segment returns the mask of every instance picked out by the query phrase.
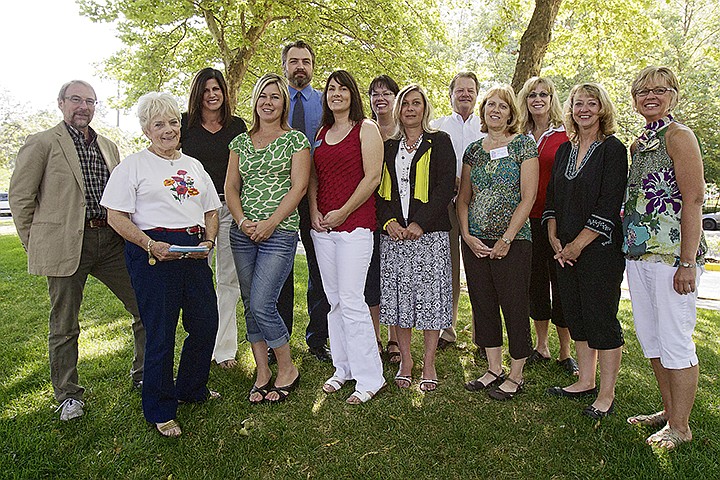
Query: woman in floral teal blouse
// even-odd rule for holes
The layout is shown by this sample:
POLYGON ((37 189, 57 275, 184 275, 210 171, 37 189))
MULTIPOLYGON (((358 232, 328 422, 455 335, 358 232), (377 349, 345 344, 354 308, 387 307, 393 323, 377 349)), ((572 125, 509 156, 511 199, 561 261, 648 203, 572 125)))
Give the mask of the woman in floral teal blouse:
POLYGON ((483 376, 466 384, 466 389, 473 391, 490 389, 490 397, 497 400, 509 400, 522 391, 524 362, 532 352, 529 317, 529 287, 532 251, 530 226, 528 217, 536 196, 539 172, 537 147, 533 139, 519 133, 518 116, 514 93, 509 86, 504 85, 488 90, 481 104, 481 131, 487 133, 486 137, 470 144, 464 154, 460 188, 457 200, 457 214, 463 241, 462 249, 469 294, 473 312, 474 341, 478 347, 485 349, 488 360, 488 370, 483 376), (507 378, 502 367, 502 333, 501 308, 505 321, 512 367, 507 378))
POLYGON ((248 398, 251 403, 283 401, 298 386, 300 374, 291 360, 288 331, 277 309, 277 300, 282 286, 290 271, 296 250, 299 221, 297 207, 307 188, 310 172, 309 142, 303 133, 291 129, 288 124, 289 99, 286 79, 274 74, 266 74, 258 80, 253 91, 253 124, 250 130, 237 136, 230 144, 230 155, 225 186, 226 201, 234 220, 230 230, 230 241, 244 305, 248 339, 257 365, 257 377, 248 398), (268 364, 268 347, 273 349, 277 359, 278 371, 274 386, 270 387, 272 374, 268 364))
POLYGON ((697 139, 690 129, 674 120, 671 111, 678 103, 679 83, 673 72, 665 67, 648 67, 641 71, 633 83, 631 90, 634 108, 645 118, 645 130, 631 148, 633 161, 630 170, 623 221, 628 280, 632 302, 636 332, 645 356, 650 359, 663 401, 664 410, 648 415, 638 415, 628 418, 628 422, 660 429, 647 438, 647 443, 666 449, 672 449, 693 438, 688 422, 697 387, 699 370, 692 334, 695 326, 697 289, 707 248, 701 226, 702 206, 704 198, 704 177, 701 153, 697 139))

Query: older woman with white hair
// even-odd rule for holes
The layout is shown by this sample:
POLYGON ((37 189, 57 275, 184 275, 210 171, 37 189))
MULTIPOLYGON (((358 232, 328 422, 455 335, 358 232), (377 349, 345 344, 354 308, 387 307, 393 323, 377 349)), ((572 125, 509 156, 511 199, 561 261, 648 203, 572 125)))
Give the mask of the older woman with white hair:
POLYGON ((139 99, 138 114, 143 132, 152 144, 148 148, 129 156, 112 172, 100 204, 108 209, 108 222, 126 241, 125 257, 147 335, 142 401, 144 416, 163 436, 176 437, 182 434, 176 419, 178 402, 200 402, 220 396, 206 387, 218 323, 218 314, 211 270, 207 261, 208 252, 214 247, 218 224, 217 210, 221 203, 212 181, 200 162, 178 151, 181 114, 176 100, 167 93, 150 92, 139 99), (183 312, 183 326, 188 334, 184 342, 177 374, 174 380, 174 352, 177 323, 181 308, 183 312))
POLYGON ((451 227, 447 206, 453 195, 454 185, 455 155, 450 137, 444 132, 434 130, 428 125, 432 110, 426 94, 419 85, 411 85, 401 89, 392 113, 397 126, 395 134, 385 142, 384 166, 377 204, 378 223, 382 228, 380 249, 381 281, 381 323, 396 327, 401 359, 399 370, 395 378, 396 385, 401 388, 411 387, 413 362, 410 350, 412 327, 423 331, 424 339, 423 371, 419 387, 423 392, 437 389, 437 376, 435 368, 435 356, 440 330, 452 325, 452 286, 449 237, 451 227))

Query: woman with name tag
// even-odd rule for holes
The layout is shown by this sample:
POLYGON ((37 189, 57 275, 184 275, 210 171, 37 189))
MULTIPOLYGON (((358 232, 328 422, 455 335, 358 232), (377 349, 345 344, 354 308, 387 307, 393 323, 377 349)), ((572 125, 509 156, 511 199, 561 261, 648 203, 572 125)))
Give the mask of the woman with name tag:
POLYGON ((377 123, 365 118, 359 88, 351 74, 339 69, 329 76, 324 90, 322 125, 317 135, 313 161, 314 168, 308 193, 312 226, 311 233, 315 247, 323 285, 331 308, 328 317, 328 329, 335 372, 322 387, 326 394, 336 393, 348 380, 356 380, 355 391, 345 400, 350 404, 364 403, 372 399, 385 384, 382 367, 371 317, 363 293, 373 249, 373 232, 377 225, 374 193, 379 184, 382 164, 383 146, 377 123))
POLYGON ((574 86, 565 104, 565 124, 570 141, 562 144, 558 150, 547 192, 543 222, 547 224, 549 240, 555 254, 559 293, 565 318, 576 347, 580 374, 576 382, 566 388, 554 387, 547 390, 550 395, 573 398, 597 395, 595 401, 584 409, 583 414, 597 420, 613 413, 616 382, 622 354, 623 332, 617 316, 621 285, 625 265, 621 249, 623 236, 620 215, 628 169, 626 148, 613 134, 616 130, 615 109, 605 89, 594 82, 574 86), (596 373, 598 361, 600 368, 600 391, 596 387, 596 373))
POLYGON ((522 391, 523 381, 523 369, 526 359, 532 352, 529 317, 529 288, 532 245, 528 216, 535 200, 538 181, 538 153, 534 139, 519 133, 518 116, 514 93, 510 86, 504 85, 489 89, 480 105, 481 131, 487 133, 486 137, 470 144, 464 154, 460 188, 457 200, 457 214, 463 241, 462 252, 473 315, 473 331, 475 344, 486 351, 488 362, 488 371, 478 379, 468 382, 464 387, 470 391, 489 390, 490 397, 497 400, 509 400, 522 391), (507 332, 511 362, 510 371, 507 377, 502 366, 502 330, 501 309, 507 332))
POLYGON ((234 221, 230 229, 230 239, 244 307, 247 333, 256 365, 256 379, 248 397, 249 403, 256 404, 264 401, 281 402, 299 385, 300 373, 292 361, 289 342, 290 336, 288 329, 278 311, 277 300, 292 267, 297 245, 300 218, 296 208, 307 190, 310 171, 309 142, 303 133, 290 127, 288 121, 290 102, 286 80, 275 74, 266 74, 257 81, 252 93, 253 123, 249 132, 242 133, 230 143, 230 156, 225 184, 226 200, 234 221), (272 374, 268 362, 268 348, 273 349, 278 365, 274 386, 271 388, 272 374))
POLYGON ((218 322, 218 316, 212 274, 207 259, 218 230, 217 209, 222 206, 211 179, 199 161, 178 151, 181 123, 179 105, 170 94, 150 92, 139 99, 138 114, 143 132, 151 141, 150 147, 127 157, 112 173, 100 203, 108 209, 108 222, 126 241, 125 253, 127 265, 147 335, 142 393, 142 404, 145 417, 163 436, 176 437, 182 434, 176 419, 178 402, 201 402, 221 395, 206 388, 218 322), (188 334, 184 342, 177 375, 174 380, 174 352, 177 323, 181 309, 183 326, 188 334))

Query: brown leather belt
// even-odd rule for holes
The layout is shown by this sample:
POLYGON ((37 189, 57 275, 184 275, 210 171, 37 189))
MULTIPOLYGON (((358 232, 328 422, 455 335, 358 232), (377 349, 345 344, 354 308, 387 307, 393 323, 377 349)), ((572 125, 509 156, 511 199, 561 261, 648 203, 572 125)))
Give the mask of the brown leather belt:
POLYGON ((158 227, 151 229, 152 231, 173 232, 184 232, 190 234, 202 234, 205 232, 205 228, 198 225, 194 225, 196 226, 192 226, 180 228, 172 228, 158 227))
POLYGON ((106 219, 98 218, 90 218, 92 219, 87 219, 85 222, 85 227, 93 229, 98 228, 103 228, 108 227, 108 223, 106 219))

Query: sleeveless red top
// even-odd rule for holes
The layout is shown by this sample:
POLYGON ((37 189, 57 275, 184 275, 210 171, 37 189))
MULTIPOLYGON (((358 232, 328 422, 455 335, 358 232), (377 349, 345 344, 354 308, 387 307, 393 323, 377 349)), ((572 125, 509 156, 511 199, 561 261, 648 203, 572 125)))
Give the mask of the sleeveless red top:
MULTIPOLYGON (((313 159, 318 180, 317 202, 319 211, 324 215, 331 211, 341 208, 353 194, 364 175, 360 137, 362 122, 358 122, 340 143, 332 145, 326 143, 325 138, 328 128, 324 125, 318 133, 317 138, 319 142, 314 151, 313 159)), ((332 230, 350 232, 358 228, 367 228, 374 232, 376 228, 376 216, 374 195, 371 195, 368 199, 349 215, 345 222, 332 230)))

